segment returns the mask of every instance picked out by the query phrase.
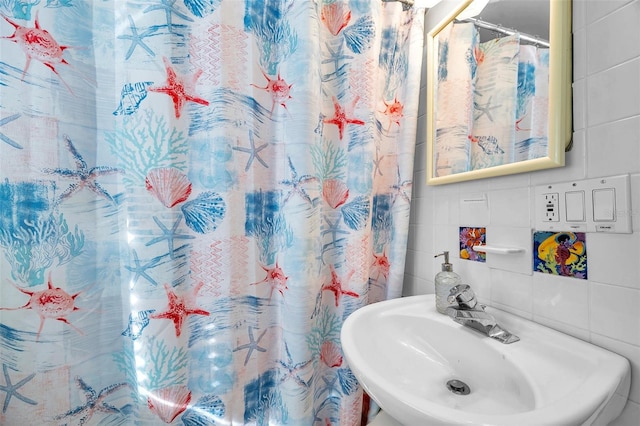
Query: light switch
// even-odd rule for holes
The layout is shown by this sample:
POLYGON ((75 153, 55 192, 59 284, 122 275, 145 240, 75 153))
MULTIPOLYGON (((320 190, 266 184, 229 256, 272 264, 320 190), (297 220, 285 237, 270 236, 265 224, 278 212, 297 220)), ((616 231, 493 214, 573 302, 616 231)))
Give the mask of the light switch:
POLYGON ((565 193, 566 220, 569 222, 585 222, 585 195, 584 191, 572 191, 565 193))
POLYGON ((615 188, 605 188, 603 189, 595 189, 592 194, 593 202, 593 217, 595 222, 609 221, 607 222, 615 221, 615 188))

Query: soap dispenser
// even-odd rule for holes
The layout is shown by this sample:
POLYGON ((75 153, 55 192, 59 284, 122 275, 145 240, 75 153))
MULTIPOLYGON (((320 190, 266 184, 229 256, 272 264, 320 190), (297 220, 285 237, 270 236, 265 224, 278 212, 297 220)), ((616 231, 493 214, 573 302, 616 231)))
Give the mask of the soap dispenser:
POLYGON ((442 263, 442 268, 441 272, 437 273, 435 277, 435 292, 436 308, 439 312, 444 314, 447 307, 453 305, 447 301, 451 288, 456 285, 461 284, 461 278, 457 273, 453 272, 453 265, 449 261, 449 251, 445 251, 433 257, 444 256, 444 263, 442 263))

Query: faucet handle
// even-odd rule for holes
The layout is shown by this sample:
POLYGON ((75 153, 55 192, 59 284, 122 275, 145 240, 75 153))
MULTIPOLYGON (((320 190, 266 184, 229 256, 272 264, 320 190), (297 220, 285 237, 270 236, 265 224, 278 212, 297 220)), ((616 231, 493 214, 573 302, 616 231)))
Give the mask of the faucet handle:
POLYGON ((460 307, 464 309, 471 309, 475 308, 477 304, 477 300, 475 294, 469 285, 465 284, 459 284, 451 288, 450 293, 447 299, 449 303, 457 302, 460 307))

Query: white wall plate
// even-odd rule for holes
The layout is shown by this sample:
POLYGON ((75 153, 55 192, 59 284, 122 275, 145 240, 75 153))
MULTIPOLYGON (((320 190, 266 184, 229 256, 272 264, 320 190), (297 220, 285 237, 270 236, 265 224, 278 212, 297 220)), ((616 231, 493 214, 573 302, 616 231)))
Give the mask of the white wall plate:
POLYGON ((632 233, 630 182, 629 174, 614 176, 535 186, 535 229, 541 231, 563 231, 617 233, 632 233))

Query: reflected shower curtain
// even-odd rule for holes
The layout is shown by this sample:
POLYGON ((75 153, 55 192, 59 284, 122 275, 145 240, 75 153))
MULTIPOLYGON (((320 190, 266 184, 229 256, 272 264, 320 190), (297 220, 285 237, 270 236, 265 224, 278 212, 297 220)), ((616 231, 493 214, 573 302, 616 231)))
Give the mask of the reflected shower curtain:
POLYGON ((48 1, 24 3, 18 0, 0 2, 0 316, 0 424, 152 425, 170 423, 189 425, 355 425, 360 423, 363 392, 341 353, 340 330, 343 320, 360 306, 400 295, 407 237, 423 36, 423 11, 402 8, 400 4, 366 0, 336 1, 250 0, 48 1))
POLYGON ((548 135, 549 71, 549 49, 526 45, 528 46, 520 46, 518 69, 518 89, 515 134, 516 139, 514 155, 514 161, 520 161, 544 157, 548 152, 548 135))
POLYGON ((519 37, 514 35, 480 43, 473 101, 473 127, 470 139, 470 166, 472 170, 506 164, 513 162, 513 148, 515 140, 515 116, 518 76, 519 37))
POLYGON ((478 32, 472 23, 447 25, 438 35, 439 57, 438 70, 438 81, 436 99, 436 137, 435 170, 438 177, 468 171, 470 160, 470 145, 468 137, 472 132, 473 126, 473 104, 477 67, 476 53, 478 52, 479 42, 478 32))
POLYGON ((437 102, 435 175, 442 176, 543 157, 548 154, 548 120, 549 50, 521 44, 518 34, 479 43, 477 32, 471 23, 451 23, 438 34, 439 58, 437 102))

